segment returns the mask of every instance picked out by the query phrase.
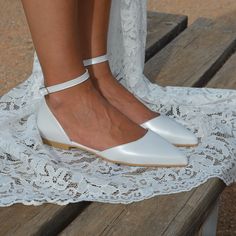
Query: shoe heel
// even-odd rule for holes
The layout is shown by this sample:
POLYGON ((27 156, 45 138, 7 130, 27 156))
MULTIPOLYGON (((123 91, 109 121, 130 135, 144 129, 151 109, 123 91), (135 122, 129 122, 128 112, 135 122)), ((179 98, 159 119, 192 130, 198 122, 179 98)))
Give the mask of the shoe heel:
POLYGON ((59 143, 54 141, 48 140, 44 138, 42 138, 44 144, 46 144, 53 147, 62 149, 67 150, 69 150, 74 147, 65 144, 59 143))

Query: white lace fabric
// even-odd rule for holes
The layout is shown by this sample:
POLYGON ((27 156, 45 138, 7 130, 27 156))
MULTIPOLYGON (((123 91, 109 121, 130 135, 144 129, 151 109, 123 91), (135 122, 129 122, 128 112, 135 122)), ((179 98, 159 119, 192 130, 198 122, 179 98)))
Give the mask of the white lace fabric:
POLYGON ((78 150, 63 150, 43 145, 36 123, 37 110, 42 99, 38 89, 43 85, 43 77, 40 65, 35 53, 33 72, 29 78, 0 98, 0 206, 8 206, 18 202, 27 205, 40 205, 45 202, 63 205, 74 202, 85 201, 93 201, 126 204, 159 195, 176 193, 184 191, 188 191, 214 177, 220 178, 228 185, 236 181, 236 90, 224 89, 179 87, 169 86, 163 87, 150 83, 143 74, 146 31, 146 2, 137 0, 113 0, 112 5, 109 29, 108 48, 109 60, 113 73, 121 83, 152 109, 173 118, 193 131, 200 140, 200 144, 194 148, 181 148, 188 158, 189 162, 188 166, 184 168, 163 168, 137 167, 113 164, 97 157, 89 153, 78 150))

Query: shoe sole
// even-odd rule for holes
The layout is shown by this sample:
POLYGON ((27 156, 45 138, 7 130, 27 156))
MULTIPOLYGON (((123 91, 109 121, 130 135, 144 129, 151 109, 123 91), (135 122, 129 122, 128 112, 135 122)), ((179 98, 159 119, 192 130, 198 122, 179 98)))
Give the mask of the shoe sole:
POLYGON ((121 164, 131 166, 149 167, 162 167, 160 168, 168 167, 166 168, 175 167, 185 167, 188 165, 160 165, 142 164, 134 164, 126 162, 120 162, 122 161, 117 162, 110 160, 96 153, 77 146, 70 146, 66 144, 60 143, 42 138, 44 144, 46 144, 53 147, 62 149, 67 150, 69 150, 75 148, 84 151, 94 154, 104 160, 115 164, 121 164))
POLYGON ((198 143, 196 144, 173 144, 174 146, 179 147, 196 147, 200 144, 198 143))

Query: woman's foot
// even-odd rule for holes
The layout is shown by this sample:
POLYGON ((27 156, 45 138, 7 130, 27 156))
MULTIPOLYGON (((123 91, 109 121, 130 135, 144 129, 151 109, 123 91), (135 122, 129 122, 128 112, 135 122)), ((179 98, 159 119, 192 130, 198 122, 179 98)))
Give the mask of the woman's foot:
POLYGON ((87 80, 81 84, 61 91, 50 94, 46 97, 46 101, 51 110, 58 120, 70 139, 81 144, 100 151, 109 148, 136 140, 144 136, 147 131, 130 120, 115 108, 111 106, 107 100, 102 97, 92 84, 91 80, 87 80))
POLYGON ((160 115, 160 114, 152 111, 148 108, 114 78, 110 70, 108 62, 104 62, 102 63, 96 64, 88 66, 88 69, 91 76, 93 82, 95 86, 98 90, 109 102, 111 104, 130 119, 137 124, 141 124, 151 119, 160 115))

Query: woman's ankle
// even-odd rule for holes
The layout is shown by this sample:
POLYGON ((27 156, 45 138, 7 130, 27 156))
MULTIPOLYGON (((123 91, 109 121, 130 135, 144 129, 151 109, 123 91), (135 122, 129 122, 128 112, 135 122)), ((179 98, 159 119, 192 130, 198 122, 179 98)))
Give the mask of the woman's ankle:
POLYGON ((45 97, 47 101, 57 107, 62 105, 65 104, 71 103, 71 101, 75 102, 76 101, 80 101, 78 100, 84 99, 89 96, 89 94, 95 90, 95 88, 90 78, 87 80, 79 84, 72 87, 68 88, 52 93, 49 94, 45 97))
POLYGON ((55 85, 66 82, 67 81, 72 80, 83 75, 86 71, 86 69, 84 66, 80 65, 72 67, 67 67, 59 66, 51 68, 45 71, 43 71, 43 73, 45 84, 47 87, 55 85))
POLYGON ((108 61, 104 61, 106 62, 102 62, 97 64, 91 65, 87 67, 90 74, 92 78, 96 78, 100 80, 104 79, 109 76, 112 76, 112 73, 110 69, 108 61))

